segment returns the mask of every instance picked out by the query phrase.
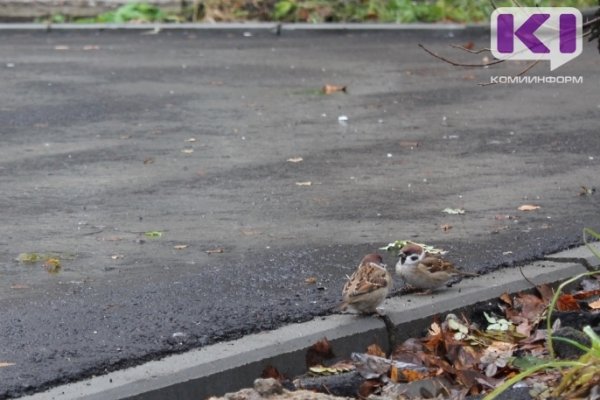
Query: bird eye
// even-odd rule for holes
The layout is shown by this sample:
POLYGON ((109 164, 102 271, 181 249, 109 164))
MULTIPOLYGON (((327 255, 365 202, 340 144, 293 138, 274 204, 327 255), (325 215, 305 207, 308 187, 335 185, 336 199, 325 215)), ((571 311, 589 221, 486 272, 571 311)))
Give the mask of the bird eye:
POLYGON ((413 262, 414 261, 418 260, 418 256, 417 255, 414 255, 410 256, 410 258, 413 262))

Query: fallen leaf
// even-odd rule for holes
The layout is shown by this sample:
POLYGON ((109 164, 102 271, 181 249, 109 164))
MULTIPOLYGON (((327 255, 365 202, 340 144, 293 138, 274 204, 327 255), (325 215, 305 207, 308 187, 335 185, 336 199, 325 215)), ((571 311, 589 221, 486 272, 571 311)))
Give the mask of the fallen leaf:
POLYGON ((20 253, 17 258, 17 261, 24 263, 35 263, 42 260, 44 256, 38 253, 33 252, 31 253, 20 253))
POLYGON ((556 308, 560 311, 576 311, 580 310, 580 307, 577 301, 572 294, 564 294, 560 296, 559 296, 558 300, 556 304, 556 308))
POLYGON ((452 226, 448 224, 445 224, 441 225, 441 227, 442 231, 446 233, 447 232, 452 229, 452 226))
POLYGON ((17 365, 14 363, 8 362, 4 362, 0 361, 0 368, 2 368, 17 365))
POLYGON ((298 163, 303 161, 303 158, 301 157, 293 157, 286 160, 289 162, 294 163, 298 163))
POLYGON ((374 343, 368 346, 367 351, 366 353, 370 355, 381 357, 385 357, 386 355, 379 345, 374 343))
POLYGON ((358 390, 358 392, 359 398, 364 399, 368 398, 371 394, 375 393, 383 384, 377 379, 372 379, 368 380, 365 380, 360 386, 358 390))
POLYGON ((338 85, 327 84, 322 87, 322 91, 325 95, 329 95, 338 92, 343 92, 345 93, 347 88, 346 86, 338 85))
POLYGON ((222 248, 214 248, 216 249, 211 249, 204 251, 208 254, 213 254, 224 253, 224 249, 222 248))
POLYGON ((145 159, 144 158, 143 164, 147 165, 148 164, 153 164, 155 160, 153 159, 155 158, 149 157, 145 159))
POLYGON ((148 231, 143 234, 146 236, 152 238, 159 238, 161 237, 163 233, 160 231, 148 231))
POLYGON ((587 305, 592 309, 600 309, 600 299, 597 300, 592 302, 591 302, 587 305))
POLYGON ((271 378, 275 379, 281 382, 285 380, 285 376, 279 372, 276 368, 270 365, 267 365, 263 370, 260 377, 264 379, 271 378))
POLYGON ((308 370, 311 367, 321 365, 325 359, 330 359, 334 357, 331 345, 327 338, 323 338, 312 345, 307 351, 305 358, 306 366, 308 370))
POLYGON ((185 154, 190 154, 194 152, 194 149, 188 148, 184 149, 182 149, 181 152, 185 154))
POLYGON ((312 182, 310 181, 305 181, 301 182, 296 182, 296 185, 299 186, 311 186, 312 184, 312 182))
POLYGON ((582 185, 579 194, 579 196, 589 196, 593 195, 596 191, 596 189, 592 187, 593 188, 589 188, 587 187, 582 185))
POLYGON ((310 277, 309 277, 305 279, 305 283, 310 284, 316 284, 317 282, 317 278, 313 276, 312 276, 310 277))
POLYGON ((472 41, 470 41, 462 45, 462 46, 464 49, 471 50, 475 47, 475 43, 472 41))
POLYGON ((44 262, 43 266, 45 270, 49 273, 55 274, 59 272, 60 272, 62 266, 60 260, 57 258, 49 258, 44 262))
POLYGON ((419 147, 420 143, 416 141, 400 141, 399 144, 400 147, 405 148, 414 148, 419 147))
POLYGON ((503 302, 504 302, 512 307, 513 303, 511 296, 506 292, 499 297, 503 302))
POLYGON ((534 205, 526 204, 518 207, 518 210, 523 211, 533 211, 541 208, 540 206, 534 205))
POLYGON ((445 208, 442 212, 447 214, 454 215, 460 215, 465 214, 465 210, 464 209, 456 208, 457 209, 449 208, 445 208))
POLYGON ((124 255, 120 254, 113 254, 115 255, 111 255, 111 259, 116 260, 124 258, 124 255))
POLYGON ((178 250, 182 250, 187 248, 189 246, 186 244, 179 244, 181 245, 176 245, 175 244, 174 249, 178 250))
POLYGON ((64 51, 65 50, 69 50, 70 48, 69 46, 65 45, 56 45, 54 48, 54 50, 64 51))
POLYGON ((14 284, 9 287, 12 289, 29 289, 30 287, 30 286, 23 284, 14 284))
POLYGON ((194 137, 190 138, 189 138, 184 141, 188 142, 196 142, 196 138, 192 138, 194 137))

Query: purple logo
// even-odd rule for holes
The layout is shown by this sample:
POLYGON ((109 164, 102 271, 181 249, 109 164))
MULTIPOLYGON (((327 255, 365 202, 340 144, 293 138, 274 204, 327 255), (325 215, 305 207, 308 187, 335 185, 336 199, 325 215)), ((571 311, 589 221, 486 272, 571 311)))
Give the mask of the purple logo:
POLYGON ((492 13, 491 28, 492 32, 491 43, 492 54, 499 59, 528 60, 550 60, 552 71, 576 57, 582 52, 582 15, 578 9, 567 7, 506 7, 497 9, 492 13))

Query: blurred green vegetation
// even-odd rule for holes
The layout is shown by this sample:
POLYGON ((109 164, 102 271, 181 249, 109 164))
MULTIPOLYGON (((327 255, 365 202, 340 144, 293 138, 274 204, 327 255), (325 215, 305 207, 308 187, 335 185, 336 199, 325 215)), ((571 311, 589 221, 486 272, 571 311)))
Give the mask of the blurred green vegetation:
MULTIPOLYGON (((43 22, 117 23, 174 22, 197 21, 246 21, 319 22, 394 22, 401 23, 424 22, 457 22, 474 23, 487 21, 493 9, 491 2, 486 0, 190 0, 180 13, 168 13, 155 6, 145 3, 132 2, 122 6, 115 10, 90 18, 81 18, 73 19, 63 15, 55 15, 48 18, 43 22)), ((568 6, 582 8, 598 6, 597 0, 519 0, 518 4, 524 6, 568 6)), ((498 6, 515 6, 511 0, 498 0, 494 2, 498 6)))

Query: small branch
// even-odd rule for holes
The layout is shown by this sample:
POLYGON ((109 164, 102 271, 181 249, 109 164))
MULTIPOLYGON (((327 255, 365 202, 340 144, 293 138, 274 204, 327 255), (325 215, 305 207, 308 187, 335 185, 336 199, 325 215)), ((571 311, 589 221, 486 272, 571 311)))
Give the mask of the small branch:
POLYGON ((418 44, 422 49, 434 57, 447 63, 454 66, 469 67, 481 68, 501 63, 506 60, 497 60, 487 63, 479 64, 475 64, 461 63, 451 60, 439 55, 432 51, 428 49, 422 44, 418 44))
POLYGON ((448 46, 455 48, 465 51, 472 54, 479 54, 483 52, 491 52, 491 49, 487 48, 483 48, 478 50, 473 50, 466 48, 463 46, 452 44, 451 44, 448 46))
POLYGON ((600 22, 600 17, 596 17, 590 20, 589 20, 582 24, 582 27, 585 28, 596 23, 600 22))

